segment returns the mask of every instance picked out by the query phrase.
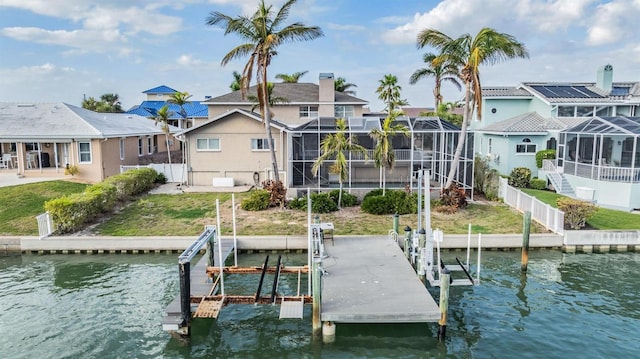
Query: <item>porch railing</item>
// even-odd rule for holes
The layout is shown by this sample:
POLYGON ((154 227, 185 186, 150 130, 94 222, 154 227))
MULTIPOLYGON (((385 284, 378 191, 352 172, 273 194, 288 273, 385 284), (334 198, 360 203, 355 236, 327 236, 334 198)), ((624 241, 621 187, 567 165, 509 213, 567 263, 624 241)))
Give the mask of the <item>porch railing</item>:
MULTIPOLYGON (((294 155, 295 160, 311 161, 316 159, 318 156, 318 150, 305 150, 300 153, 294 155)), ((408 149, 395 149, 394 152, 396 161, 411 161, 411 154, 412 150, 408 149)), ((432 151, 414 151, 413 157, 415 161, 427 160, 432 158, 432 151)), ((365 154, 361 153, 351 152, 351 160, 356 161, 365 161, 365 154)), ((374 156, 374 150, 369 148, 366 152, 366 159, 373 160, 374 156)))
POLYGON ((570 161, 564 161, 564 173, 568 174, 600 181, 621 182, 640 183, 640 168, 617 167, 605 165, 595 165, 570 161))
POLYGON ((500 193, 505 203, 522 212, 529 211, 531 212, 532 219, 544 226, 547 229, 558 234, 564 234, 564 212, 547 204, 540 201, 535 197, 528 195, 517 189, 508 185, 508 180, 505 178, 500 178, 500 193))

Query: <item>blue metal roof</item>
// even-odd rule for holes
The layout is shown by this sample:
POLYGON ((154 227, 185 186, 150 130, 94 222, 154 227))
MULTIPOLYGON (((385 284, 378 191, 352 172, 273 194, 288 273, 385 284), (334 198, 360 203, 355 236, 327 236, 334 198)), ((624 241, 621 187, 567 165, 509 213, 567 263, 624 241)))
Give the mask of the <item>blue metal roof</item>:
MULTIPOLYGON (((182 117, 180 114, 181 109, 179 105, 163 101, 143 101, 140 105, 134 106, 125 113, 134 114, 146 117, 154 117, 159 109, 166 105, 168 105, 170 113, 171 113, 169 119, 181 119, 182 117)), ((197 117, 204 118, 208 117, 208 106, 201 104, 200 101, 191 101, 183 106, 188 119, 189 118, 197 117)))
POLYGON ((142 92, 146 94, 150 93, 157 94, 163 93, 161 94, 172 94, 179 91, 177 91, 167 86, 163 85, 156 87, 142 92))

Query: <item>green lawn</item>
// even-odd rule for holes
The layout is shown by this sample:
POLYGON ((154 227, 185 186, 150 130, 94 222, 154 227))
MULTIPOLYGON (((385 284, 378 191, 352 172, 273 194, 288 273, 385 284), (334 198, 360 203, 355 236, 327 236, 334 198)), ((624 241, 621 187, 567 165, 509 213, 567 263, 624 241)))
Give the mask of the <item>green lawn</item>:
POLYGON ((63 181, 50 181, 36 183, 5 187, 0 188, 0 219, 0 235, 38 235, 37 223, 35 217, 44 212, 43 205, 45 201, 67 194, 82 192, 87 185, 78 183, 63 181))
MULTIPOLYGON (((587 224, 595 229, 606 230, 617 230, 640 229, 640 215, 628 212, 615 210, 604 208, 598 208, 598 209, 594 216, 587 221, 587 224)), ((556 200, 564 196, 558 194, 550 191, 527 189, 523 189, 524 192, 537 198, 541 201, 557 208, 556 200)))

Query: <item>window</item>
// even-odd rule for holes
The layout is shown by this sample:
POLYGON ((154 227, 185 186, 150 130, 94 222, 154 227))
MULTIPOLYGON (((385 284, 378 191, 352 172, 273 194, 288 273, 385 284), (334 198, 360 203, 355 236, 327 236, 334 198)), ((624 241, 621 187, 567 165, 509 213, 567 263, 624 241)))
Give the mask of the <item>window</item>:
POLYGON ((299 117, 301 118, 305 118, 318 117, 318 106, 300 106, 299 109, 299 117))
POLYGON ((251 139, 251 147, 253 151, 268 150, 270 149, 269 144, 269 140, 266 138, 260 139, 251 139))
POLYGON ((91 163, 92 160, 91 155, 91 143, 89 142, 78 142, 78 146, 79 160, 80 163, 91 163))
POLYGON ((123 138, 121 138, 119 142, 119 147, 120 159, 123 160, 125 159, 125 139, 123 138))
POLYGON ((575 107, 573 106, 558 106, 557 115, 559 117, 574 117, 575 115, 575 107))
POLYGON ((138 137, 138 156, 143 156, 144 152, 144 146, 143 139, 142 137, 138 137))
POLYGON ((529 138, 525 138, 522 140, 522 144, 517 144, 516 147, 516 153, 527 154, 531 153, 534 154, 536 153, 536 144, 532 144, 530 139, 529 138))
POLYGON ((594 107, 592 106, 577 106, 576 109, 576 116, 579 117, 584 117, 593 116, 594 111, 594 107))
POLYGON ((354 111, 354 106, 349 106, 337 105, 334 107, 335 111, 335 117, 343 118, 347 119, 346 118, 355 116, 354 111))
POLYGON ((147 142, 148 154, 150 155, 154 153, 153 138, 151 137, 147 137, 147 142))
POLYGON ((201 138, 196 140, 196 150, 199 151, 220 151, 220 140, 217 138, 201 138))

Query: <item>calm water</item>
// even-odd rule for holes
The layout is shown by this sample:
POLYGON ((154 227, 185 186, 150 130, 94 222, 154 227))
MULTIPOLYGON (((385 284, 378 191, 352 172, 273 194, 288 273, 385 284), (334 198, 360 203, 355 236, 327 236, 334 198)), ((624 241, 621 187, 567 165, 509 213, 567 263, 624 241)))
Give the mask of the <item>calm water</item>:
MULTIPOLYGON (((0 357, 5 358, 433 358, 568 358, 631 358, 640 356, 640 254, 583 254, 567 255, 553 251, 531 251, 527 278, 520 276, 520 254, 516 252, 483 252, 482 286, 470 288, 452 288, 446 342, 436 341, 437 324, 385 325, 356 325, 338 324, 336 342, 326 345, 311 338, 310 306, 305 307, 305 320, 278 320, 278 306, 233 305, 224 308, 218 320, 194 320, 190 343, 175 339, 160 329, 164 306, 178 293, 176 255, 77 255, 0 257, 0 357)), ((246 276, 240 281, 227 278, 228 290, 255 292, 258 277, 246 276)), ((296 291, 297 279, 288 277, 282 280, 279 291, 296 291)), ((259 264, 265 260, 263 255, 243 257, 243 263, 259 264)), ((296 264, 300 257, 286 256, 285 264, 296 264)), ((270 285, 264 285, 263 294, 270 290, 270 285)))

